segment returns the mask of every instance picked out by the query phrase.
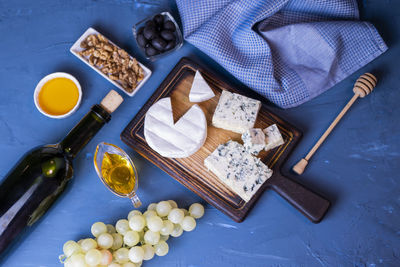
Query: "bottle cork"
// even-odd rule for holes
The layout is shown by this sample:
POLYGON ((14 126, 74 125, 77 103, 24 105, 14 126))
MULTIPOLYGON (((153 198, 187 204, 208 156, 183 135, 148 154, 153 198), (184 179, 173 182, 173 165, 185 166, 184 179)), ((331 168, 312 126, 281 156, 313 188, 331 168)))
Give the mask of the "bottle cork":
POLYGON ((112 113, 116 110, 123 101, 123 99, 116 91, 112 90, 103 98, 103 99, 100 104, 107 112, 111 114, 112 113))

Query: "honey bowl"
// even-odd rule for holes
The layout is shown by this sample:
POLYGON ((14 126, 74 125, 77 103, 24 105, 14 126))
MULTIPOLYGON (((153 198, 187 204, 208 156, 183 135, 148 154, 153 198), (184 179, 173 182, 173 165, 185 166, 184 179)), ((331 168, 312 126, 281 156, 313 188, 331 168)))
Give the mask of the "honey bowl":
POLYGON ((82 93, 81 87, 77 79, 68 73, 57 72, 48 75, 41 79, 37 85, 34 92, 34 102, 37 109, 47 117, 59 119, 67 117, 76 111, 81 103, 82 93))

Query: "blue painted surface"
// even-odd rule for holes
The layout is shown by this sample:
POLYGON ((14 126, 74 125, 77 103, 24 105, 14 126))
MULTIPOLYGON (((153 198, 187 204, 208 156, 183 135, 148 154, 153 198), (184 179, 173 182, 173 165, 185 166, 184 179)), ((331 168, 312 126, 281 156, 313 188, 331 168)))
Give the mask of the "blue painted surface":
MULTIPOLYGON (((321 224, 314 225, 273 192, 266 192, 243 223, 237 224, 209 205, 196 230, 170 241, 170 254, 146 262, 144 266, 363 266, 400 266, 400 147, 399 136, 400 100, 398 64, 400 57, 400 2, 393 0, 365 0, 361 3, 361 18, 374 22, 390 48, 385 54, 332 89, 302 106, 288 110, 272 109, 304 131, 304 138, 286 165, 286 171, 302 157, 352 95, 352 85, 356 78, 365 71, 374 71, 379 77, 379 85, 371 95, 357 102, 313 159, 304 175, 295 178, 330 198, 334 204, 321 224)), ((0 266, 60 266, 57 258, 65 241, 89 236, 91 223, 99 220, 112 223, 126 216, 131 209, 130 201, 116 197, 103 186, 97 177, 92 162, 95 146, 103 140, 123 147, 133 158, 139 169, 140 189, 139 193, 145 206, 150 203, 166 199, 175 199, 183 207, 201 199, 157 168, 138 155, 120 141, 119 134, 134 116, 181 57, 188 56, 200 62, 240 86, 236 81, 209 58, 187 43, 180 50, 153 63, 146 62, 139 54, 131 33, 131 27, 135 22, 159 11, 170 9, 177 15, 173 1, 148 0, 146 4, 126 0, 16 1, 0 0, 0 179, 25 151, 37 145, 58 142, 89 109, 91 105, 97 103, 113 86, 69 53, 69 47, 88 27, 93 26, 133 54, 153 70, 153 76, 134 98, 125 97, 125 103, 115 112, 111 121, 78 156, 75 162, 75 178, 65 193, 33 229, 24 233, 0 261, 0 266), (40 114, 35 108, 32 97, 34 87, 43 76, 56 71, 64 71, 75 75, 81 83, 84 94, 82 104, 78 111, 68 118, 61 120, 50 119, 40 114)))

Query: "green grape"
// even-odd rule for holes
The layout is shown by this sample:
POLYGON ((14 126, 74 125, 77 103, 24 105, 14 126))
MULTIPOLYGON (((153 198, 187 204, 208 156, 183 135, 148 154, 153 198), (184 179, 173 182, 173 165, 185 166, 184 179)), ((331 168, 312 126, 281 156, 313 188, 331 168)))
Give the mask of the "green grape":
POLYGON ((144 252, 143 248, 139 246, 134 246, 136 247, 132 247, 129 251, 129 257, 130 261, 135 262, 133 263, 138 263, 142 261, 143 261, 144 256, 144 252))
POLYGON ((175 224, 176 224, 180 223, 183 219, 184 217, 184 213, 182 209, 175 208, 171 210, 168 216, 168 220, 169 220, 175 224))
POLYGON ((155 212, 157 204, 156 203, 152 203, 148 205, 147 210, 149 211, 150 210, 154 210, 155 212))
POLYGON ((181 209, 184 213, 185 216, 188 216, 189 215, 189 211, 186 209, 181 209))
POLYGON ((82 241, 81 246, 82 250, 85 252, 90 251, 88 250, 93 249, 97 248, 97 243, 94 239, 90 238, 87 238, 82 241))
POLYGON ((70 257, 71 265, 74 267, 86 267, 88 266, 85 260, 85 255, 82 253, 78 253, 74 254, 70 257))
POLYGON ((164 217, 168 215, 172 208, 169 202, 167 201, 160 201, 156 206, 156 211, 160 217, 164 217))
POLYGON ((149 229, 150 230, 154 232, 159 232, 163 226, 163 221, 160 217, 156 216, 151 216, 147 221, 147 225, 149 229))
POLYGON ((135 215, 143 215, 141 214, 143 213, 138 210, 133 210, 129 212, 128 216, 127 217, 129 221, 131 217, 135 215))
POLYGON ((167 220, 164 220, 163 223, 163 225, 161 229, 160 230, 160 234, 163 235, 170 235, 172 233, 174 226, 174 225, 171 221, 167 220))
POLYGON ((97 242, 99 247, 105 249, 111 248, 113 244, 114 240, 112 235, 108 233, 103 233, 97 237, 97 242))
POLYGON ((132 230, 137 231, 142 231, 146 224, 146 222, 145 218, 141 215, 133 215, 129 220, 129 226, 132 230))
POLYGON ((91 232, 93 236, 98 237, 100 234, 105 233, 107 232, 107 228, 105 224, 102 222, 98 222, 94 223, 91 227, 91 232))
POLYGON ((110 224, 107 224, 106 227, 107 229, 107 233, 111 234, 116 233, 116 230, 114 226, 110 224))
POLYGON ((160 240, 167 241, 169 239, 169 235, 160 235, 160 240))
POLYGON ((146 244, 154 245, 158 243, 160 239, 160 234, 158 232, 154 232, 150 230, 149 230, 145 233, 144 238, 144 240, 146 244))
POLYGON ((146 233, 142 230, 143 231, 138 232, 139 238, 139 242, 144 243, 144 233, 146 233))
POLYGON ((130 247, 132 247, 136 245, 139 242, 140 238, 137 232, 133 231, 128 231, 124 236, 123 241, 124 239, 124 244, 125 244, 130 247))
POLYGON ((126 248, 120 248, 114 252, 113 257, 114 258, 116 262, 121 264, 129 261, 129 250, 126 248))
POLYGON ((102 255, 102 259, 101 260, 100 265, 109 265, 112 261, 112 257, 113 259, 111 252, 109 250, 105 249, 104 249, 100 251, 102 255))
POLYGON ((158 256, 164 256, 168 253, 169 249, 169 248, 168 244, 164 241, 160 241, 158 244, 154 245, 155 254, 158 256))
POLYGON ((95 249, 88 250, 85 256, 85 260, 88 265, 92 266, 96 266, 101 263, 102 258, 102 254, 99 250, 95 249))
POLYGON ((64 262, 64 267, 74 267, 72 262, 71 258, 67 258, 64 262))
POLYGON ((157 214, 155 210, 147 210, 143 215, 147 221, 150 217, 154 216, 157 216, 157 214))
POLYGON ((122 267, 120 264, 113 262, 109 264, 108 267, 122 267))
POLYGON ((178 207, 177 203, 173 200, 168 200, 169 203, 172 209, 177 208, 178 208, 178 207))
POLYGON ((143 252, 144 250, 144 254, 143 259, 145 260, 149 260, 153 258, 155 253, 153 246, 148 244, 146 244, 142 246, 143 252))
POLYGON ((182 236, 183 230, 180 224, 174 224, 174 228, 171 234, 171 236, 175 237, 179 237, 181 234, 182 236))
POLYGON ((82 250, 79 244, 74 241, 70 240, 71 241, 67 241, 63 246, 63 253, 64 253, 66 257, 70 257, 73 254, 82 251, 82 250))
POLYGON ((204 214, 204 209, 203 205, 202 205, 198 203, 194 203, 189 207, 189 211, 190 215, 196 219, 197 219, 201 218, 204 214))
POLYGON ((181 223, 179 224, 181 225, 183 230, 186 231, 190 231, 194 230, 196 226, 196 222, 194 218, 190 216, 185 216, 181 223))
POLYGON ((137 267, 138 265, 132 262, 127 262, 123 264, 122 267, 137 267))
POLYGON ((112 250, 116 250, 122 247, 123 243, 123 237, 122 235, 117 233, 113 233, 112 235, 113 239, 113 243, 111 247, 112 250))
POLYGON ((131 230, 129 226, 129 224, 128 220, 124 219, 121 219, 117 221, 116 226, 116 231, 120 234, 124 235, 127 231, 131 230))

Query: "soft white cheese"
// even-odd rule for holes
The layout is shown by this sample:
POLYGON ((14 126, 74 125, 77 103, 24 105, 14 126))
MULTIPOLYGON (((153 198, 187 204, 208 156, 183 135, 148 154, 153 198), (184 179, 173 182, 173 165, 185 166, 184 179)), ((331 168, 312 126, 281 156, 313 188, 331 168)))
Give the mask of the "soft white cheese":
POLYGON ((266 141, 265 150, 267 151, 275 148, 285 143, 280 132, 276 124, 274 124, 264 129, 263 132, 264 132, 266 136, 265 143, 266 141))
POLYGON ((198 105, 194 105, 180 118, 175 125, 173 121, 173 115, 170 97, 161 99, 151 106, 147 112, 145 117, 144 130, 145 139, 150 147, 164 157, 177 158, 187 157, 195 153, 204 144, 207 134, 207 122, 203 111, 198 105))
POLYGON ((213 116, 212 121, 213 126, 231 131, 242 134, 247 130, 254 127, 255 122, 260 108, 261 106, 261 102, 241 95, 223 90, 221 95, 217 106, 213 116))
POLYGON ((214 97, 215 95, 213 91, 208 84, 204 79, 199 71, 196 71, 194 78, 189 95, 189 98, 190 102, 201 102, 206 101, 214 97))
POLYGON ((205 166, 212 172, 225 184, 234 192, 240 196, 244 200, 248 202, 265 181, 272 176, 272 171, 258 158, 253 156, 247 152, 245 150, 244 146, 234 141, 229 141, 226 143, 218 146, 216 150, 211 153, 204 161, 205 166))
POLYGON ((257 128, 252 128, 243 133, 241 137, 243 141, 243 143, 245 150, 253 155, 258 155, 259 152, 265 148, 265 144, 266 138, 264 133, 261 129, 257 128))

